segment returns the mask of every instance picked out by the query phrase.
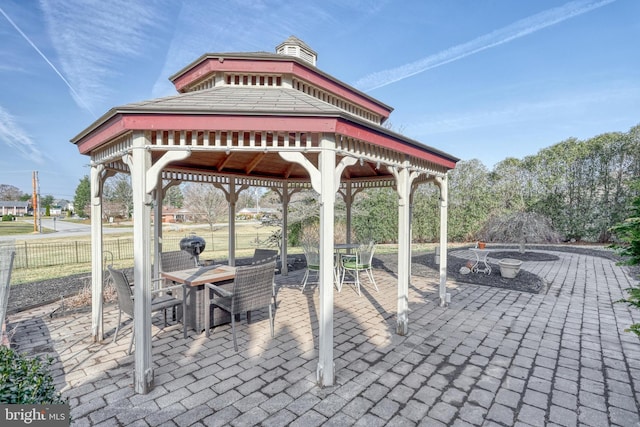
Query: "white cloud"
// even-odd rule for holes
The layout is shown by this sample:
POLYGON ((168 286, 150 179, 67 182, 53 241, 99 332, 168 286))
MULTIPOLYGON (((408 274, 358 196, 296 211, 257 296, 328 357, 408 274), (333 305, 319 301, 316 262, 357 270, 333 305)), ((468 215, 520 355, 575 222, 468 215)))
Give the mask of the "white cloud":
POLYGON ((62 73, 72 91, 72 96, 78 105, 91 111, 102 108, 101 103, 105 101, 111 92, 105 80, 117 73, 117 64, 122 57, 132 58, 140 55, 148 44, 153 43, 153 28, 165 23, 162 12, 162 3, 142 0, 112 0, 108 1, 96 0, 41 0, 41 5, 47 24, 47 30, 60 61, 62 73))
POLYGON ((629 102, 635 103, 640 97, 640 87, 631 85, 614 85, 614 87, 597 91, 585 92, 578 94, 559 93, 555 98, 537 102, 521 103, 512 104, 500 109, 485 109, 469 111, 464 114, 448 115, 444 114, 430 117, 424 117, 415 124, 407 126, 405 133, 414 137, 465 131, 475 129, 497 127, 529 122, 545 122, 549 123, 561 117, 581 117, 585 120, 598 115, 597 112, 612 105, 620 105, 629 102))
POLYGON ((1 7, 0 12, 7 20, 11 25, 28 43, 44 60, 59 77, 69 88, 76 102, 80 104, 80 106, 86 109, 91 112, 90 108, 84 101, 74 88, 61 73, 57 68, 41 50, 37 46, 31 39, 28 35, 24 33, 21 29, 1 7))
POLYGON ((0 141, 9 147, 9 149, 18 151, 21 156, 36 163, 41 164, 44 162, 43 156, 32 139, 16 122, 15 118, 8 112, 0 106, 0 141))
POLYGON ((498 46, 516 39, 533 33, 550 26, 614 2, 616 0, 577 0, 558 7, 547 10, 518 21, 512 24, 479 37, 463 44, 458 45, 416 61, 398 67, 377 72, 368 75, 356 81, 353 85, 363 91, 368 91, 385 86, 431 69, 450 63, 490 48, 498 46))
POLYGON ((306 36, 316 33, 340 30, 353 27, 356 22, 379 12, 390 0, 352 0, 348 1, 334 0, 311 0, 295 2, 288 0, 227 0, 223 8, 216 2, 183 2, 175 23, 177 30, 168 48, 164 65, 154 85, 152 95, 157 97, 175 94, 175 89, 167 78, 204 54, 215 52, 232 52, 265 51, 274 53, 276 45, 292 35, 302 38, 307 43, 306 36))

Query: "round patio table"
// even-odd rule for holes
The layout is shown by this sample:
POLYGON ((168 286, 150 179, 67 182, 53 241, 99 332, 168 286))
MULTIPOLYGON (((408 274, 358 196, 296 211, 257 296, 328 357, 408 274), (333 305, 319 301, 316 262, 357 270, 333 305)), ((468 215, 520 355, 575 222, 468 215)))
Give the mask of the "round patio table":
POLYGON ((490 251, 489 249, 470 248, 470 250, 475 254, 476 260, 474 265, 472 266, 471 271, 475 273, 484 273, 490 275, 491 273, 491 268, 487 261, 487 257, 490 251), (483 264, 484 268, 481 268, 481 263, 483 264))

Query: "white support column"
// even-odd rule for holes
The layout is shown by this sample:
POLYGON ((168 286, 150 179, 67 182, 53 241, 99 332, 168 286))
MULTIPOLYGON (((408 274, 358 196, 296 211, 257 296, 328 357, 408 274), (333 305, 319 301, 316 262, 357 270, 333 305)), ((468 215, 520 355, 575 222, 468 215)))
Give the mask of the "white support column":
MULTIPOLYGON (((161 267, 160 262, 162 250, 162 221, 163 201, 165 193, 162 180, 158 180, 154 193, 155 197, 154 212, 154 241, 153 274, 153 278, 158 279, 160 276, 161 267)), ((160 282, 155 282, 157 287, 159 286, 160 282)))
POLYGON ((335 182, 336 157, 334 152, 335 140, 332 134, 330 138, 325 134, 320 143, 322 149, 319 156, 319 173, 321 177, 320 204, 320 277, 319 296, 320 320, 319 337, 319 360, 317 370, 317 381, 320 386, 330 386, 334 384, 335 369, 333 357, 334 331, 333 317, 334 311, 333 291, 334 287, 334 210, 336 189, 335 182))
POLYGON ((408 170, 409 162, 405 160, 403 169, 390 168, 396 179, 397 184, 398 202, 398 287, 397 332, 400 336, 408 334, 408 291, 411 257, 410 247, 411 243, 410 233, 411 229, 410 220, 410 194, 412 182, 416 178, 417 174, 408 170))
POLYGON ((446 280, 447 282, 447 266, 448 224, 448 177, 446 174, 441 177, 436 177, 435 182, 440 190, 440 252, 439 289, 440 305, 444 307, 448 304, 447 299, 446 280))
POLYGON ((344 193, 340 189, 340 181, 342 173, 346 167, 356 164, 358 160, 353 157, 344 157, 336 167, 335 178, 335 192, 342 195, 346 209, 346 236, 345 243, 351 243, 351 208, 354 196, 359 190, 354 193, 352 189, 352 185, 351 181, 346 181, 346 187, 344 193))
POLYGON ((324 134, 320 142, 319 169, 315 168, 313 164, 299 152, 279 152, 280 156, 287 161, 298 163, 306 169, 309 174, 313 189, 320 195, 320 267, 319 290, 319 357, 316 376, 319 387, 330 386, 334 385, 335 369, 333 358, 333 325, 334 249, 334 218, 335 196, 338 189, 340 177, 345 167, 355 163, 356 159, 350 158, 344 158, 336 167, 335 142, 335 136, 324 134))
POLYGON ((410 261, 409 256, 409 205, 409 171, 406 167, 398 171, 397 184, 397 188, 399 197, 398 206, 398 296, 397 334, 405 336, 408 332, 408 297, 409 265, 410 261))
POLYGON ((104 169, 104 165, 92 165, 90 181, 91 190, 91 239, 92 261, 92 324, 91 329, 92 337, 94 342, 100 342, 104 339, 103 316, 103 282, 104 282, 102 261, 103 259, 103 241, 102 218, 102 191, 103 183, 102 174, 104 169))
POLYGON ((288 206, 292 195, 301 190, 297 188, 290 190, 287 182, 284 182, 282 189, 274 187, 271 188, 274 193, 279 195, 282 206, 283 214, 281 235, 281 258, 283 263, 282 266, 281 273, 284 277, 288 275, 288 267, 285 261, 287 260, 288 256, 288 206))
POLYGON ((418 185, 416 182, 413 182, 411 186, 409 202, 410 202, 409 213, 409 226, 410 230, 409 235, 409 270, 408 274, 409 280, 409 285, 411 284, 412 270, 412 254, 413 228, 412 224, 414 207, 414 195, 418 185))
POLYGON ((235 250, 236 244, 235 237, 235 224, 236 210, 237 196, 235 188, 235 178, 231 177, 229 184, 229 191, 227 195, 228 205, 228 228, 229 232, 228 259, 228 265, 235 266, 235 250))
POLYGON ((135 131, 133 137, 133 149, 131 154, 124 156, 123 160, 129 165, 132 182, 133 204, 133 232, 134 254, 134 293, 135 367, 135 377, 134 386, 137 393, 145 394, 152 390, 154 383, 154 375, 152 363, 151 332, 151 274, 150 241, 151 198, 147 189, 147 174, 151 166, 151 153, 145 149, 146 137, 142 131, 135 131))
POLYGON ((345 243, 351 243, 352 227, 352 206, 356 195, 364 189, 362 188, 358 188, 354 190, 351 181, 347 181, 344 190, 337 191, 342 197, 345 204, 346 212, 346 236, 345 243))
POLYGON ((248 188, 247 184, 243 184, 240 188, 236 190, 235 182, 235 178, 231 177, 229 183, 229 188, 225 189, 223 185, 218 183, 212 184, 223 192, 228 203, 229 242, 228 249, 228 265, 235 266, 235 249, 236 245, 235 238, 235 227, 236 205, 238 198, 240 192, 248 188))
POLYGON ((345 243, 349 244, 351 243, 352 225, 352 206, 353 200, 352 185, 352 181, 347 181, 345 191, 343 195, 343 199, 345 204, 346 214, 346 234, 345 243))
POLYGON ((288 244, 288 232, 287 234, 288 226, 288 206, 290 198, 290 195, 288 187, 288 183, 285 181, 283 185, 281 197, 282 205, 282 214, 281 245, 281 275, 288 276, 288 244))

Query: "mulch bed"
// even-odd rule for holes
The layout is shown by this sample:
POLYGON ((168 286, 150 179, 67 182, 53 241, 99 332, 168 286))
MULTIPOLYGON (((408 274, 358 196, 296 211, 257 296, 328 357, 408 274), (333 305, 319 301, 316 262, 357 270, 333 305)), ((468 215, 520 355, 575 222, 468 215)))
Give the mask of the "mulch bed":
MULTIPOLYGON (((76 295, 84 288, 91 285, 91 273, 82 273, 75 275, 43 281, 23 284, 11 287, 8 305, 9 314, 69 298, 76 295)), ((489 263, 493 271, 491 275, 476 273, 464 275, 460 273, 460 268, 466 264, 467 260, 455 256, 456 250, 451 250, 448 257, 448 278, 452 281, 490 286, 533 293, 546 292, 546 285, 541 277, 522 270, 514 279, 505 279, 500 276, 499 266, 493 263, 489 263)), ((584 246, 535 246, 522 254, 514 250, 500 250, 514 247, 501 247, 493 245, 489 248, 495 251, 491 253, 490 258, 500 259, 505 258, 519 259, 523 261, 552 261, 558 259, 555 255, 541 252, 538 250, 564 251, 603 257, 610 259, 620 260, 613 252, 584 246)), ((437 274, 439 267, 434 261, 434 253, 416 254, 413 258, 412 273, 417 275, 422 274, 437 274)), ((397 254, 381 254, 374 257, 374 267, 397 272, 397 254)), ((290 259, 290 269, 297 270, 305 267, 302 255, 290 259)), ((639 266, 634 266, 629 268, 633 278, 637 277, 640 272, 639 266)), ((239 260, 238 265, 244 262, 239 260)))
MULTIPOLYGON (((508 279, 501 276, 499 265, 491 262, 488 263, 492 270, 491 274, 477 273, 462 274, 460 270, 468 264, 468 259, 456 257, 455 251, 451 251, 447 259, 447 275, 448 279, 456 282, 488 286, 537 294, 542 293, 547 291, 547 284, 541 277, 521 269, 515 278, 508 279)), ((414 263, 422 264, 435 271, 439 271, 440 265, 435 263, 435 258, 433 254, 428 254, 412 258, 414 263)), ((493 256, 499 253, 492 253, 489 258, 516 258, 513 252, 504 252, 505 256, 493 256)), ((552 259, 544 259, 548 262, 552 259)))
POLYGON ((547 261, 556 261, 560 258, 555 255, 543 252, 525 251, 527 252, 522 253, 515 251, 492 251, 489 255, 490 258, 501 259, 509 258, 510 259, 516 259, 522 261, 538 261, 542 262, 547 261))
POLYGON ((91 273, 81 273, 69 276, 11 286, 9 293, 9 297, 7 307, 7 313, 10 314, 26 310, 46 304, 70 298, 78 294, 86 286, 91 286, 91 273))

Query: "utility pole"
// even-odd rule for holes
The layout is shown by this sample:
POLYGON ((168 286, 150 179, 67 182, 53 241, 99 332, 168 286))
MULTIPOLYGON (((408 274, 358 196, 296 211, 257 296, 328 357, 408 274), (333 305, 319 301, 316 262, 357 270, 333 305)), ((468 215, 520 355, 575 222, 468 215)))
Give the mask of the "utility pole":
POLYGON ((37 203, 38 205, 37 190, 37 179, 38 172, 33 170, 32 177, 32 201, 34 221, 34 228, 33 233, 38 233, 38 221, 37 223, 38 215, 38 208, 37 203))
POLYGON ((41 234, 42 232, 42 216, 40 213, 41 206, 41 202, 40 189, 38 176, 36 171, 37 196, 38 214, 38 230, 41 234))

